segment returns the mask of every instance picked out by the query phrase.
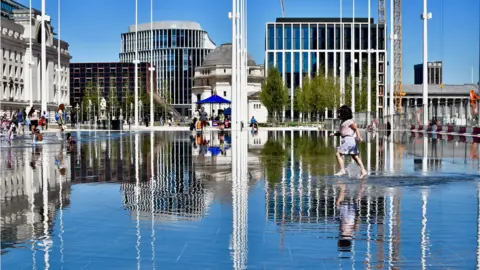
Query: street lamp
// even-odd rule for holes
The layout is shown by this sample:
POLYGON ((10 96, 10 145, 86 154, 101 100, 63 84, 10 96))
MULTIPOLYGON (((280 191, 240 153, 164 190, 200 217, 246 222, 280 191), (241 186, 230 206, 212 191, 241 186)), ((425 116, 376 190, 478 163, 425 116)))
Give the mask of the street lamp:
POLYGON ((153 94, 154 94, 153 90, 153 71, 154 73, 155 69, 153 66, 153 48, 154 44, 153 39, 153 0, 151 0, 151 8, 150 6, 151 15, 150 13, 151 19, 151 27, 150 48, 150 57, 151 55, 149 71, 150 71, 150 127, 154 127, 154 113, 153 94))
POLYGON ((428 40, 427 21, 432 18, 432 13, 427 13, 427 0, 424 0, 423 9, 423 13, 421 17, 423 21, 423 74, 423 122, 424 129, 428 124, 428 40))
POLYGON ((133 62, 135 66, 134 65, 135 70, 134 75, 135 76, 134 81, 135 109, 134 114, 135 112, 135 126, 137 129, 139 124, 138 97, 139 99, 138 92, 138 66, 139 62, 138 57, 138 0, 135 0, 135 58, 133 62))
POLYGON ((46 28, 45 23, 50 21, 50 17, 45 14, 46 10, 46 3, 45 5, 46 0, 41 0, 41 16, 37 16, 37 20, 41 21, 41 80, 42 78, 41 85, 41 111, 47 111, 47 81, 46 76, 47 78, 46 69, 46 28))
POLYGON ((79 116, 78 118, 79 110, 80 107, 78 102, 76 105, 76 121, 74 122, 78 123, 79 121, 79 116))
POLYGON ((57 79, 57 85, 58 105, 62 102, 61 99, 61 81, 62 83, 61 77, 61 73, 63 69, 62 70, 61 63, 61 45, 60 26, 60 13, 61 15, 60 8, 60 4, 61 0, 58 0, 58 43, 57 47, 58 55, 58 65, 56 71, 58 72, 57 79))

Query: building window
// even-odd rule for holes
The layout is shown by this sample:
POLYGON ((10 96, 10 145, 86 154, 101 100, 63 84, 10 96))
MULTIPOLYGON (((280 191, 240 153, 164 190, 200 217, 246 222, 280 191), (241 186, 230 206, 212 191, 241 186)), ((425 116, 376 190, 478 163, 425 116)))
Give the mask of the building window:
POLYGON ((227 92, 225 90, 224 92, 224 97, 228 96, 227 95, 227 92))
POLYGON ((309 30, 308 25, 302 25, 302 49, 309 49, 309 30))
POLYGON ((277 44, 276 49, 279 50, 283 50, 283 26, 281 25, 277 25, 276 28, 276 42, 277 44))
POLYGON ((275 44, 274 46, 275 39, 274 41, 275 34, 274 36, 275 31, 274 29, 274 25, 268 25, 268 41, 267 39, 268 48, 266 49, 271 50, 272 50, 276 49, 274 48, 275 44))
POLYGON ((300 32, 300 26, 298 25, 294 25, 294 29, 293 33, 294 35, 293 37, 294 49, 297 50, 301 49, 300 45, 301 41, 300 32))
POLYGON ((285 49, 290 50, 292 49, 292 32, 291 25, 285 25, 285 49))

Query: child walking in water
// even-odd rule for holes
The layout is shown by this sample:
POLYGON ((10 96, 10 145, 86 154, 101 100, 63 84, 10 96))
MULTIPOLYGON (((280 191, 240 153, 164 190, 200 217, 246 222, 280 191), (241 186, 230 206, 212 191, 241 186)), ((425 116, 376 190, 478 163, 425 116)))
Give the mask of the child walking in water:
POLYGON ((337 161, 340 167, 340 171, 334 175, 341 176, 346 174, 344 156, 349 155, 358 165, 361 169, 361 177, 367 176, 367 172, 360 158, 359 159, 358 141, 362 142, 363 141, 357 126, 353 120, 353 116, 352 111, 348 106, 345 105, 339 108, 339 117, 341 121, 340 127, 340 131, 329 135, 334 136, 341 136, 341 143, 337 150, 336 155, 337 161))

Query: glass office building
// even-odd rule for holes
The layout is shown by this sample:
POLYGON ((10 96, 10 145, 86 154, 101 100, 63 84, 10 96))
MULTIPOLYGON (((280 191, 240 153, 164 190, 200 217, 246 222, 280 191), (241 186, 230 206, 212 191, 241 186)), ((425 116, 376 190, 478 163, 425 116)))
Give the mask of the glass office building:
MULTIPOLYGON (((382 109, 383 99, 383 93, 385 85, 386 58, 386 29, 384 24, 375 24, 372 18, 369 23, 368 18, 355 18, 354 24, 352 18, 277 18, 275 22, 266 24, 266 49, 265 53, 266 65, 266 75, 270 67, 276 66, 282 74, 282 78, 289 90, 290 96, 294 95, 295 88, 302 85, 302 79, 306 76, 312 77, 321 69, 328 76, 340 77, 341 68, 342 50, 344 54, 345 79, 351 74, 351 64, 354 60, 356 78, 361 78, 366 75, 368 62, 368 27, 371 27, 371 52, 372 78, 376 79, 377 111, 382 109), (355 35, 354 45, 352 50, 352 27, 354 27, 355 35)), ((293 101, 286 111, 286 117, 295 117, 293 110, 293 101)))
MULTIPOLYGON (((157 75, 157 87, 158 91, 170 90, 172 107, 184 116, 191 115, 191 90, 194 73, 196 67, 201 65, 205 56, 216 47, 210 38, 207 32, 203 30, 198 23, 181 21, 153 22, 153 36, 152 38, 151 23, 141 24, 138 25, 138 53, 139 61, 144 62, 150 62, 151 58, 151 40, 153 39, 153 65, 155 66, 157 75)), ((121 34, 122 42, 120 57, 120 62, 133 62, 135 58, 135 25, 131 25, 127 33, 121 34)))

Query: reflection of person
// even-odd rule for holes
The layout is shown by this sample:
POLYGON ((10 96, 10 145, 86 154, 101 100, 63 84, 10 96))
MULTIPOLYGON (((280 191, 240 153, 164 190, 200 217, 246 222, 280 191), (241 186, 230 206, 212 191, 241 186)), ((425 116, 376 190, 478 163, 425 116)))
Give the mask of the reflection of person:
POLYGON ((340 176, 346 174, 344 160, 344 156, 347 155, 351 156, 361 169, 361 177, 367 176, 367 172, 360 158, 359 159, 358 141, 363 141, 358 128, 352 118, 353 118, 352 110, 347 106, 345 105, 339 108, 339 118, 341 119, 340 132, 329 134, 332 136, 341 136, 341 145, 337 149, 336 155, 337 161, 340 167, 340 171, 334 175, 340 176))
POLYGON ((359 205, 360 200, 363 194, 365 180, 363 179, 355 199, 351 198, 345 199, 346 188, 344 184, 340 184, 340 190, 337 198, 336 199, 336 206, 338 213, 339 227, 338 250, 341 251, 351 251, 352 242, 354 239, 354 235, 360 224, 359 205))

